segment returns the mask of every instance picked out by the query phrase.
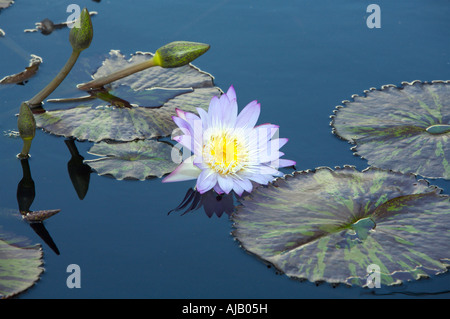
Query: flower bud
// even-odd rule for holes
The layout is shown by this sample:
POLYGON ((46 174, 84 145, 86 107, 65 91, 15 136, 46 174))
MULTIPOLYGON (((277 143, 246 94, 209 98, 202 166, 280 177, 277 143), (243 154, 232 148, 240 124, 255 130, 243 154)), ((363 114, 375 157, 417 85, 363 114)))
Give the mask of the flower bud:
POLYGON ((81 12, 79 17, 79 21, 76 22, 70 31, 69 40, 72 46, 73 50, 77 51, 81 51, 86 49, 89 47, 93 37, 93 28, 91 19, 88 11, 85 7, 81 12))
POLYGON ((20 136, 23 140, 24 144, 22 151, 19 155, 19 157, 24 158, 28 157, 28 153, 31 146, 31 142, 35 136, 36 124, 34 116, 27 103, 23 102, 20 107, 18 119, 18 127, 20 136))
POLYGON ((185 65, 191 62, 204 53, 211 47, 207 44, 192 42, 180 41, 176 41, 168 44, 162 47, 157 50, 153 59, 156 65, 158 65, 164 68, 173 68, 185 65))

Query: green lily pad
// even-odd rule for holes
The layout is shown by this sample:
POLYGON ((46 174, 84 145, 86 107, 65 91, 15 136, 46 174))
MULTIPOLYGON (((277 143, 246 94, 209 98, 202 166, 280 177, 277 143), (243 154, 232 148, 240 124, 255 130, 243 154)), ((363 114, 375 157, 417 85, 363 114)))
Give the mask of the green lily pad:
POLYGON ((430 185, 424 180, 417 180, 414 174, 405 174, 373 168, 359 172, 353 167, 347 166, 333 170, 325 167, 310 171, 297 172, 279 179, 267 187, 259 187, 250 195, 243 198, 232 217, 235 229, 232 233, 246 250, 274 266, 292 278, 307 279, 313 282, 325 282, 365 286, 368 278, 368 268, 375 264, 379 269, 381 284, 391 285, 445 272, 450 265, 450 203, 449 196, 442 195, 439 188, 430 185))
POLYGON ((111 176, 119 180, 127 179, 142 180, 152 177, 160 177, 173 171, 179 165, 172 160, 172 150, 175 157, 175 161, 181 162, 181 155, 179 151, 169 144, 152 140, 140 140, 126 143, 110 143, 102 142, 93 145, 89 152, 91 154, 101 156, 101 158, 92 160, 85 160, 84 163, 88 165, 100 175, 106 175, 111 176))
POLYGON ((435 81, 431 83, 415 81, 411 83, 404 82, 401 87, 390 85, 383 86, 380 90, 372 89, 365 92, 365 96, 353 96, 353 101, 343 101, 344 107, 338 106, 331 123, 334 134, 356 145, 353 149, 355 154, 367 159, 369 164, 375 166, 386 169, 391 169, 405 173, 412 173, 429 178, 441 178, 450 179, 450 81, 435 81))
MULTIPOLYGON (((214 86, 212 76, 189 64, 178 68, 166 69, 159 67, 153 67, 134 74, 113 83, 106 88, 109 91, 92 92, 103 99, 91 99, 82 103, 74 101, 64 104, 65 108, 46 111, 35 115, 37 127, 56 135, 97 142, 108 140, 119 141, 129 141, 169 136, 176 127, 171 117, 176 115, 176 108, 195 113, 198 106, 207 110, 211 97, 221 94, 221 90, 214 86), (117 105, 124 105, 128 107, 121 107, 117 105)), ((127 60, 117 51, 111 51, 110 56, 92 77, 95 78, 116 71, 133 63, 138 63, 152 56, 151 54, 136 53, 131 59, 127 60)))
POLYGON ((43 256, 42 250, 40 245, 30 245, 22 238, 14 237, 0 233, 0 299, 14 296, 24 291, 32 286, 39 278, 44 269, 42 268, 43 262, 42 258, 43 256))

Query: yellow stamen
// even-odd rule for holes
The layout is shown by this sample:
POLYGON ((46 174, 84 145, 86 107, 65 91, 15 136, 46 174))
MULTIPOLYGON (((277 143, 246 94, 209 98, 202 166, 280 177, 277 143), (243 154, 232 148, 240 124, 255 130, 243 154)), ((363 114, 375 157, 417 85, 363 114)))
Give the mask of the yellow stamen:
POLYGON ((203 145, 203 157, 207 165, 213 170, 222 175, 234 174, 243 168, 248 159, 248 152, 242 137, 237 136, 225 131, 223 131, 210 135, 203 145))

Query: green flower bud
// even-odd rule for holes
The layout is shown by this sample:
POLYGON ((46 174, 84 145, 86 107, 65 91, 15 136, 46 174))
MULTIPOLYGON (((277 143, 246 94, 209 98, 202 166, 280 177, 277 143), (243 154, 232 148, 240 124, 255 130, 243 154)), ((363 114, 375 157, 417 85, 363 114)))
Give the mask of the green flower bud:
POLYGON ((23 102, 20 107, 18 119, 18 126, 20 137, 22 138, 24 145, 22 151, 19 155, 20 158, 24 158, 28 157, 30 146, 31 148, 31 142, 35 136, 36 124, 34 116, 32 112, 27 103, 23 102))
POLYGON ((153 59, 155 64, 160 66, 164 68, 172 68, 182 66, 187 64, 191 62, 204 53, 209 50, 210 46, 207 44, 191 42, 181 41, 176 41, 168 44, 162 47, 157 50, 153 59))
POLYGON ((88 11, 85 7, 81 12, 79 17, 70 31, 69 40, 72 46, 73 50, 77 51, 81 51, 86 49, 89 47, 93 37, 93 28, 91 19, 88 11))

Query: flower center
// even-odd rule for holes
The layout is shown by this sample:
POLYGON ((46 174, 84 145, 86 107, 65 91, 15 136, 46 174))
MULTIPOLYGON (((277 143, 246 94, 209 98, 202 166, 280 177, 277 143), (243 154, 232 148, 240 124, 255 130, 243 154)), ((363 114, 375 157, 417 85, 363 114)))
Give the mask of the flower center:
POLYGON ((206 140, 203 146, 203 158, 208 166, 219 174, 224 175, 234 174, 243 168, 248 157, 248 153, 242 138, 224 131, 218 133, 212 134, 206 140))

